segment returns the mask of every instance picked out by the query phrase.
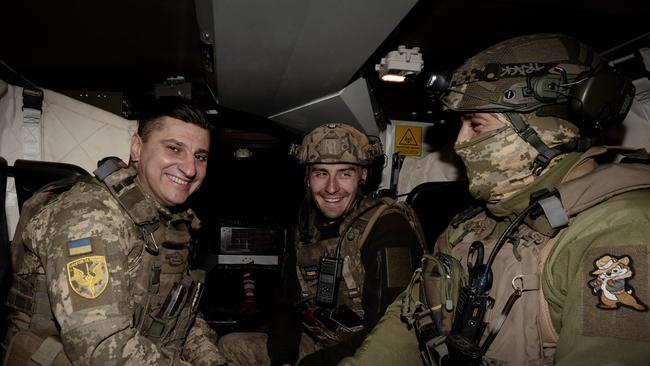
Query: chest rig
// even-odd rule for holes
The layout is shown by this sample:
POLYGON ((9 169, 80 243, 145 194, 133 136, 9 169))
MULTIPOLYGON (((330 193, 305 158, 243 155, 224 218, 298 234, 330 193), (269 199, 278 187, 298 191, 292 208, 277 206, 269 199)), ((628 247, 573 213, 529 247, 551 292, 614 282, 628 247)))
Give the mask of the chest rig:
POLYGON ((296 244, 297 276, 300 284, 302 302, 308 304, 308 309, 303 324, 319 342, 325 345, 338 342, 361 330, 363 326, 353 328, 337 325, 327 327, 321 322, 312 318, 310 314, 317 314, 325 310, 318 306, 314 300, 317 292, 319 269, 319 259, 323 256, 342 259, 341 281, 336 298, 336 306, 345 305, 363 319, 364 313, 362 306, 362 301, 365 273, 361 258, 361 251, 366 240, 376 222, 381 216, 395 212, 402 214, 414 228, 422 244, 423 235, 419 226, 415 224, 415 214, 407 207, 389 198, 380 199, 364 198, 355 210, 346 216, 344 220, 340 223, 337 236, 325 239, 320 239, 320 233, 313 225, 310 229, 309 240, 299 240, 296 244))
POLYGON ((131 275, 130 301, 133 306, 133 326, 143 335, 154 343, 174 352, 180 352, 198 310, 198 305, 204 288, 205 272, 201 270, 190 271, 188 261, 190 249, 190 226, 194 215, 190 212, 174 214, 161 207, 157 207, 151 198, 147 198, 141 189, 135 182, 135 170, 128 168, 120 159, 108 159, 93 173, 105 185, 133 222, 139 232, 142 241, 141 248, 134 248, 142 253, 129 263, 128 271, 131 275))
MULTIPOLYGON (((474 365, 486 360, 511 364, 544 365, 553 363, 553 354, 558 335, 552 324, 541 284, 545 263, 550 251, 561 241, 564 230, 569 230, 573 217, 617 194, 650 187, 650 167, 642 164, 610 164, 598 165, 592 158, 607 153, 611 148, 591 148, 571 167, 554 189, 534 192, 530 195, 530 205, 510 220, 496 219, 483 212, 446 231, 436 243, 436 250, 457 262, 460 268, 467 269, 470 278, 489 273, 481 268, 491 269, 485 285, 480 281, 469 285, 480 293, 490 294, 489 302, 481 316, 476 316, 478 307, 467 307, 469 296, 457 295, 443 316, 453 317, 453 324, 427 320, 430 306, 440 302, 427 295, 425 267, 420 272, 420 294, 425 293, 424 306, 414 314, 409 314, 411 323, 436 324, 425 332, 420 331, 418 335, 423 359, 427 365, 438 364, 452 364, 474 365), (475 249, 480 245, 491 256, 484 262, 482 254, 477 257, 475 249)), ((646 152, 621 150, 624 156, 637 156, 641 160, 648 161, 646 152)), ((428 291, 429 294, 436 294, 442 291, 428 291)))

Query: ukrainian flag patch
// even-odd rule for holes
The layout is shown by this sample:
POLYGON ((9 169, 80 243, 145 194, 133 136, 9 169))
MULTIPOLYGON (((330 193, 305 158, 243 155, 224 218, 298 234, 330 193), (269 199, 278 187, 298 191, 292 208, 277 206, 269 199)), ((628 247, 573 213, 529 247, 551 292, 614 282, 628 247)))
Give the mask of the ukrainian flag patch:
POLYGON ((92 246, 90 238, 86 238, 68 242, 67 244, 69 252, 69 256, 74 256, 92 253, 92 246))
POLYGON ((307 277, 316 277, 318 273, 318 266, 316 265, 309 265, 311 266, 307 266, 303 267, 304 275, 307 277))

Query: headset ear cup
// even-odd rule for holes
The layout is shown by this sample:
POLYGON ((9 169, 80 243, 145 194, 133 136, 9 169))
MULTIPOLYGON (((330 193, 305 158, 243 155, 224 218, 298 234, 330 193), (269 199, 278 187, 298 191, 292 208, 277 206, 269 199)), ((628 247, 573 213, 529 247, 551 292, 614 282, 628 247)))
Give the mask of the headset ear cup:
POLYGON ((587 70, 577 75, 573 82, 575 83, 570 90, 570 99, 568 104, 568 108, 569 114, 580 126, 584 120, 584 107, 586 94, 585 87, 590 79, 590 74, 587 70))
POLYGON ((577 81, 570 91, 569 112, 579 121, 584 123, 592 129, 601 130, 623 121, 631 106, 635 93, 635 87, 629 79, 610 69, 601 69, 592 74, 585 72, 578 75, 575 80, 577 81))

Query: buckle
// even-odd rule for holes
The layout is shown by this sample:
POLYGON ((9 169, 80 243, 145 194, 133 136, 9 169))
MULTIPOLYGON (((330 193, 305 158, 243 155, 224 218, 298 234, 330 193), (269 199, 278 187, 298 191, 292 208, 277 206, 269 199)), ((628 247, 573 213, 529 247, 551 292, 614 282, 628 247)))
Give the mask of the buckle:
POLYGON ((550 158, 540 153, 541 154, 538 154, 533 163, 531 169, 534 175, 538 176, 542 171, 549 163, 552 158, 550 158))
POLYGON ((42 111, 42 106, 44 93, 41 89, 26 87, 23 90, 23 105, 22 110, 28 108, 37 110, 42 111))

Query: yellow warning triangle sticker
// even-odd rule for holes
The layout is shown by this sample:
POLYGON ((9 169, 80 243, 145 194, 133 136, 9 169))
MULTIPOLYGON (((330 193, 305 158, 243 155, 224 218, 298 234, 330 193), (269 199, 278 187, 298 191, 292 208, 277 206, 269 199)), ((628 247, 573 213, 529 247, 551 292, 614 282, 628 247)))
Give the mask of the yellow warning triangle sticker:
POLYGON ((415 146, 419 146, 418 142, 410 128, 407 128, 406 132, 404 134, 399 142, 399 145, 415 146))

